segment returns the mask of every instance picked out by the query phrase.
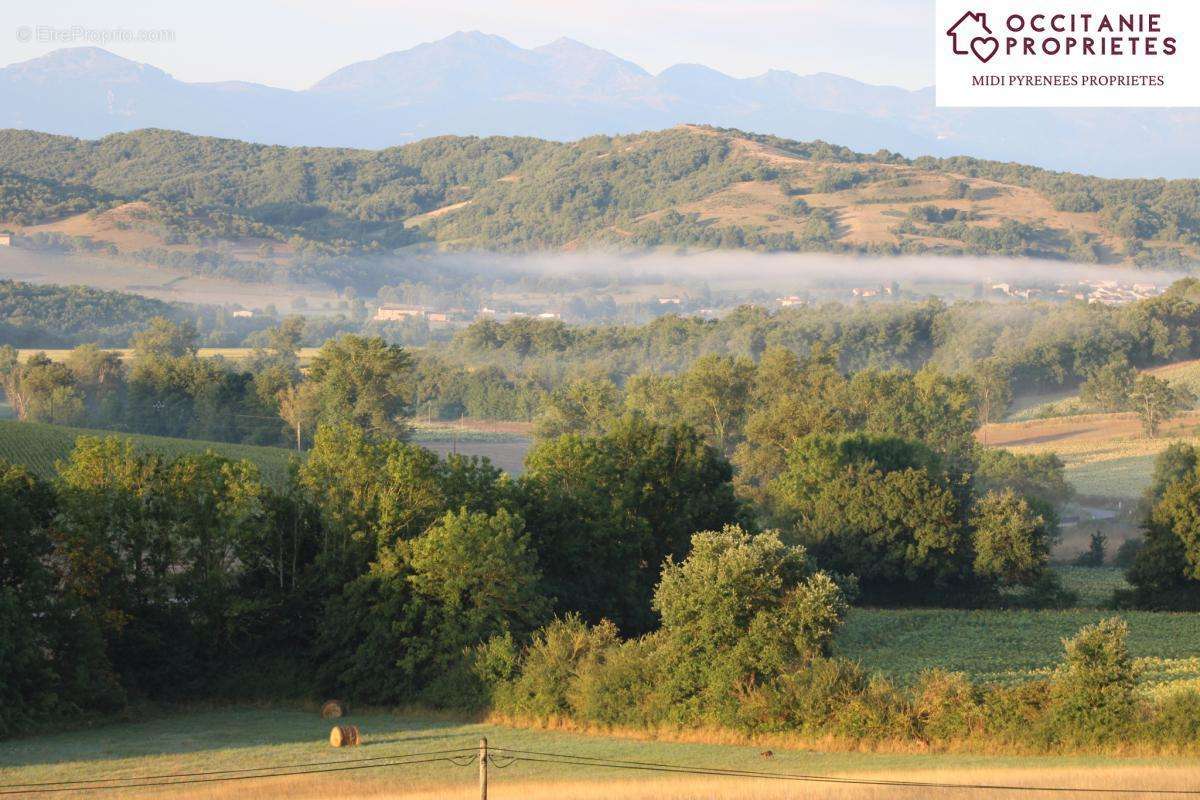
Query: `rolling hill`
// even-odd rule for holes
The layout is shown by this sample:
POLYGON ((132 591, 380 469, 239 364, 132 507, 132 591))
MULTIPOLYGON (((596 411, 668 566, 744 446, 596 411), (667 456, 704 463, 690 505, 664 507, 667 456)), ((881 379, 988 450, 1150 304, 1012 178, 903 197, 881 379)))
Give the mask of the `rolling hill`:
POLYGON ((566 141, 597 134, 615 135, 695 123, 754 130, 791 138, 832 140, 866 152, 884 148, 910 155, 967 155, 1115 177, 1155 176, 1182 177, 1200 174, 1200 153, 1194 135, 1200 114, 1196 109, 938 109, 932 87, 917 90, 871 85, 830 73, 803 75, 777 70, 739 79, 699 64, 677 64, 655 74, 613 54, 566 38, 530 49, 482 32, 459 32, 441 39, 345 66, 304 90, 294 91, 241 81, 194 83, 180 81, 160 69, 93 47, 66 48, 0 69, 0 125, 90 138, 150 127, 284 145, 384 148, 438 135, 529 136, 566 141))
POLYGON ((382 151, 267 146, 152 129, 89 141, 22 131, 0 131, 0 166, 11 179, 0 183, 0 220, 25 238, 25 246, 73 247, 132 255, 158 263, 235 276, 271 276, 287 258, 382 253, 408 247, 523 252, 609 248, 739 249, 897 254, 982 254, 1057 258, 1081 262, 1177 266, 1195 261, 1200 243, 1200 181, 1107 180, 971 159, 907 159, 885 151, 869 155, 821 142, 808 143, 709 127, 683 126, 622 137, 599 136, 568 143, 522 138, 441 137, 382 151), (35 186, 43 192, 6 191, 5 186, 35 186))
POLYGON ((82 436, 115 437, 132 441, 135 448, 148 452, 158 453, 167 458, 173 458, 184 454, 211 450, 221 456, 235 460, 248 460, 257 465, 261 471, 264 482, 279 490, 286 484, 290 450, 279 448, 173 438, 7 420, 0 420, 0 459, 25 466, 40 477, 50 479, 56 475, 56 463, 69 457, 77 439, 82 436))

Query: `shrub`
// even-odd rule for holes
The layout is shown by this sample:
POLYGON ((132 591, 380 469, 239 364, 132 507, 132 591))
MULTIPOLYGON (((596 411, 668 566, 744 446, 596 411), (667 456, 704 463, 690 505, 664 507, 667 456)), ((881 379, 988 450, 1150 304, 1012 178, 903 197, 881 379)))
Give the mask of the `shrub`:
POLYGON ((1127 646, 1128 624, 1115 616, 1083 629, 1073 638, 1064 641, 1065 659, 1053 678, 1053 722, 1056 736, 1059 740, 1071 743, 1086 743, 1110 740, 1126 734, 1135 720, 1136 704, 1134 695, 1136 672, 1127 646))
POLYGON ((1050 681, 1034 680, 1011 686, 993 685, 983 691, 983 713, 987 737, 1006 743, 1033 747, 1048 746, 1051 738, 1046 720, 1052 704, 1052 687, 1050 681))
POLYGON ((965 740, 981 732, 985 722, 981 690, 973 685, 965 674, 935 669, 923 673, 913 691, 913 704, 915 716, 923 738, 930 741, 948 742, 965 740))
POLYGON ((871 676, 863 690, 852 697, 838 709, 832 721, 832 732, 840 736, 862 742, 873 742, 912 739, 916 731, 915 718, 910 705, 902 692, 886 677, 877 674, 871 676))
POLYGON ((581 718, 600 725, 651 726, 661 721, 665 713, 660 696, 655 691, 662 666, 657 648, 658 640, 653 634, 602 650, 582 665, 570 695, 570 704, 581 718))
POLYGON ((1152 725, 1152 732, 1156 741, 1181 745, 1193 744, 1200 740, 1200 691, 1188 690, 1167 695, 1157 705, 1152 725))
POLYGON ((535 634, 533 640, 523 655, 520 674, 505 694, 510 712, 542 719, 571 716, 575 709, 572 701, 575 680, 581 672, 591 668, 591 662, 619 644, 617 629, 611 622, 603 621, 595 626, 588 626, 577 613, 555 620, 535 634))

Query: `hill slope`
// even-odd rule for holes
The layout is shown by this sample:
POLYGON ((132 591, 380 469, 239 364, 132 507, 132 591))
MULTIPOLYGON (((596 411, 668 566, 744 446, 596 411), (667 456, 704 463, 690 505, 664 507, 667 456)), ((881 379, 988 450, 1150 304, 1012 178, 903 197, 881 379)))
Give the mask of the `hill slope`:
POLYGON ((211 450, 226 458, 251 461, 260 468, 264 482, 276 488, 282 488, 286 481, 290 451, 280 448, 212 442, 68 427, 37 423, 0 420, 0 459, 25 466, 42 478, 50 479, 56 474, 55 463, 67 459, 74 447, 76 439, 82 436, 115 437, 132 441, 135 447, 147 452, 155 452, 169 458, 189 453, 211 450))
POLYGON ((95 47, 66 48, 0 69, 0 125, 85 137, 155 127, 276 144, 380 148, 444 134, 531 136, 565 141, 596 134, 621 134, 693 122, 762 131, 793 138, 835 141, 867 152, 885 148, 911 155, 969 155, 1118 177, 1149 175, 1179 177, 1200 174, 1200 153, 1194 135, 1200 116, 1197 109, 936 109, 933 90, 876 86, 828 73, 803 75, 777 70, 739 79, 698 64, 677 64, 655 75, 615 55, 566 38, 528 50, 492 34, 460 32, 447 37, 341 68, 305 91, 289 91, 246 82, 186 83, 151 65, 134 62, 95 47))
POLYGON ((100 247, 165 259, 160 251, 232 241, 210 260, 194 256, 193 267, 246 258, 278 258, 281 252, 370 253, 426 243, 453 249, 493 249, 521 252, 619 246, 638 249, 662 246, 797 251, 1026 255, 1105 263, 1174 264, 1195 260, 1200 239, 1200 181, 1106 180, 970 159, 906 159, 885 151, 870 156, 820 142, 806 143, 721 129, 682 126, 658 132, 564 143, 522 138, 439 138, 381 151, 273 147, 152 129, 90 141, 19 131, 0 131, 0 167, 39 185, 74 188, 72 208, 28 200, 23 192, 3 196, 0 218, 24 234, 54 235, 90 231, 100 247), (117 220, 99 224, 107 208, 122 211, 117 220), (84 201, 90 210, 69 216, 84 201))

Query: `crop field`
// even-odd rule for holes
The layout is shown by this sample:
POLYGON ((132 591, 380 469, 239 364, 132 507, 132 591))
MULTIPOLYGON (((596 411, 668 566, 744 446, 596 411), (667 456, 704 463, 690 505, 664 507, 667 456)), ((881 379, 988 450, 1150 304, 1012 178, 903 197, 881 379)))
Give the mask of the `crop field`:
POLYGON ((1199 445, 1200 412, 1189 412, 1167 423, 1158 437, 1149 438, 1142 431, 1140 423, 1134 414, 1093 414, 987 425, 977 436, 990 447, 1001 447, 1019 453, 1055 452, 1065 463, 1069 480, 1082 495, 1117 498, 1138 498, 1149 484, 1156 456, 1174 441, 1184 441, 1199 445))
MULTIPOLYGON (((966 673, 978 680, 1011 683, 1048 674, 1062 658, 1062 639, 1073 635, 1082 627, 1112 615, 1116 612, 1082 608, 1056 611, 907 609, 903 610, 853 609, 837 639, 838 652, 905 683, 912 681, 923 671, 934 667, 966 673)), ((1129 647, 1141 672, 1141 689, 1151 694, 1187 687, 1200 688, 1200 614, 1145 612, 1120 612, 1130 626, 1129 647)))
MULTIPOLYGON (((1034 758, 910 753, 829 753, 791 749, 785 743, 729 744, 698 734, 690 741, 654 741, 543 730, 378 711, 353 714, 343 721, 361 726, 365 746, 336 751, 327 744, 330 724, 312 710, 231 708, 186 712, 0 743, 0 791, 15 784, 240 770, 269 765, 320 765, 340 771, 249 780, 245 771, 238 780, 119 790, 102 796, 199 800, 258 798, 478 798, 477 765, 440 760, 397 766, 377 766, 390 756, 462 749, 467 757, 483 736, 491 747, 559 754, 576 758, 575 764, 499 760, 488 770, 490 799, 631 798, 642 800, 805 798, 856 800, 860 798, 964 798, 978 796, 965 790, 859 786, 727 777, 677 775, 579 764, 579 758, 649 762, 693 769, 733 769, 780 774, 855 777, 871 780, 917 780, 953 783, 1000 783, 1013 785, 1183 788, 1195 785, 1200 768, 1182 759, 1109 759, 1091 756, 1034 758), (760 754, 768 744, 774 751, 769 759, 760 754)), ((988 797, 1050 797, 1054 794, 997 792, 988 797)), ((71 798, 94 795, 82 790, 60 794, 71 798)))
MULTIPOLYGON (((198 349, 198 355, 203 358, 212 358, 219 357, 231 361, 239 361, 247 359, 255 352, 255 348, 245 347, 210 347, 198 349)), ((45 349, 29 348, 17 350, 19 357, 23 360, 34 354, 43 353, 51 360, 57 362, 64 361, 70 353, 71 349, 45 349)), ((320 349, 315 347, 300 348, 297 354, 301 366, 306 366, 320 349)), ((132 348, 107 348, 119 354, 124 361, 132 355, 132 348)))
MULTIPOLYGON (((55 475, 55 463, 68 457, 79 436, 116 436, 132 440, 137 447, 171 456, 210 449, 226 457, 237 460, 248 460, 258 465, 266 482, 277 488, 282 487, 286 479, 289 460, 295 453, 283 448, 247 445, 153 436, 94 429, 86 429, 0 419, 0 458, 26 466, 41 477, 49 478, 55 475)), ((497 466, 513 474, 520 474, 530 440, 514 434, 498 433, 465 433, 462 439, 416 429, 412 442, 444 456, 453 453, 487 457, 497 466)))
POLYGON ((1077 605, 1081 608, 1106 608, 1110 606, 1114 591, 1129 588, 1122 568, 1109 566, 1101 567, 1056 566, 1052 569, 1057 573, 1065 588, 1077 594, 1079 598, 1077 605))
POLYGON ((77 438, 81 436, 115 436, 132 440, 137 448, 160 453, 168 457, 210 449, 225 457, 237 460, 248 460, 258 465, 266 482, 280 488, 285 482, 290 451, 280 448, 211 442, 163 437, 4 420, 0 422, 0 457, 12 463, 24 465, 41 477, 50 478, 55 475, 55 463, 68 457, 77 438))

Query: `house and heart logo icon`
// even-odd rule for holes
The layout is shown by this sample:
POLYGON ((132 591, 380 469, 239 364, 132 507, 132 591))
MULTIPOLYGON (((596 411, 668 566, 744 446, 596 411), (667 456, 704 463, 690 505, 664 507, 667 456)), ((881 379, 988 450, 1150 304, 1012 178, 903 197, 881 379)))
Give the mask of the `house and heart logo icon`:
POLYGON ((981 62, 985 64, 991 61, 1000 50, 1000 42, 992 33, 987 21, 987 14, 983 12, 975 12, 967 11, 947 30, 947 36, 951 37, 953 52, 957 55, 973 55, 981 62))

